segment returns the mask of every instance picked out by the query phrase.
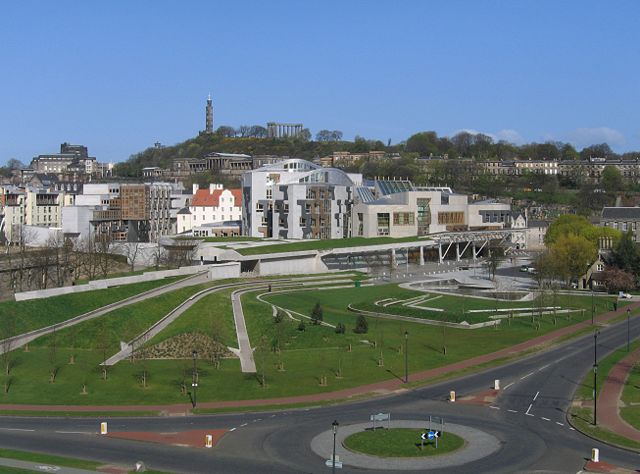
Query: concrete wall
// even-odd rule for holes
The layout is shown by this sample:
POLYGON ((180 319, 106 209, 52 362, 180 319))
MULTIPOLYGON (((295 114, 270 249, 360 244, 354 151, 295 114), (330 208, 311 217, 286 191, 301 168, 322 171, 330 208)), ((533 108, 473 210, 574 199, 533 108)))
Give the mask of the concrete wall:
POLYGON ((75 293, 79 293, 123 285, 147 281, 155 281, 170 277, 195 275, 195 274, 208 271, 209 278, 218 279, 237 277, 240 273, 240 264, 236 262, 214 265, 181 267, 177 269, 148 272, 139 275, 90 281, 89 283, 83 285, 71 286, 24 292, 15 294, 15 301, 21 301, 44 298, 66 294, 75 293))
POLYGON ((258 264, 256 268, 259 275, 263 276, 268 275, 289 275, 296 274, 323 273, 328 271, 328 269, 317 253, 313 255, 308 255, 295 257, 291 256, 273 259, 274 258, 259 260, 258 264))

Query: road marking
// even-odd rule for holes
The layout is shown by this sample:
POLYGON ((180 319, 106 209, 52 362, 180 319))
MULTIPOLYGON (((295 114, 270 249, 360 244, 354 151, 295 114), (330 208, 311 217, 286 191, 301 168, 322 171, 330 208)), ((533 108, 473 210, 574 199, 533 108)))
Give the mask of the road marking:
POLYGON ((545 417, 542 417, 540 418, 546 421, 552 421, 550 419, 545 417))
POLYGON ((269 417, 272 418, 276 416, 276 414, 273 414, 269 417))
POLYGON ((514 382, 509 383, 508 386, 507 384, 503 390, 507 390, 508 388, 514 384, 514 382))
POLYGON ((569 427, 569 429, 574 431, 576 430, 572 427, 569 427))
POLYGON ((245 424, 241 424, 240 427, 243 427, 248 425, 248 423, 243 423, 245 424))
POLYGON ((557 425, 564 426, 564 424, 560 422, 556 422, 557 425))
POLYGON ((535 415, 529 413, 525 413, 525 415, 529 416, 534 417, 535 415))
POLYGON ((496 406, 489 406, 489 408, 500 410, 500 408, 496 406))
POLYGON ((509 412, 514 413, 519 413, 517 411, 510 409, 508 409, 509 412))
POLYGON ((536 400, 540 392, 538 391, 534 397, 533 400, 534 401, 536 400))
POLYGON ((540 371, 546 369, 548 367, 549 367, 550 364, 548 364, 544 366, 539 368, 538 371, 540 371))
POLYGON ((85 432, 71 431, 55 431, 55 433, 64 434, 90 434, 89 432, 85 432))
POLYGON ((36 430, 32 429, 28 429, 10 428, 0 428, 0 429, 8 431, 18 431, 29 432, 33 432, 36 430))
POLYGON ((520 380, 522 380, 534 374, 534 372, 532 372, 520 378, 520 380))
POLYGON ((236 430, 236 427, 234 427, 229 430, 231 432, 236 430))
MULTIPOLYGON (((532 407, 532 404, 530 404, 526 412, 524 413, 527 415, 529 415, 529 412, 532 407)), ((532 414, 531 416, 533 416, 532 414)))

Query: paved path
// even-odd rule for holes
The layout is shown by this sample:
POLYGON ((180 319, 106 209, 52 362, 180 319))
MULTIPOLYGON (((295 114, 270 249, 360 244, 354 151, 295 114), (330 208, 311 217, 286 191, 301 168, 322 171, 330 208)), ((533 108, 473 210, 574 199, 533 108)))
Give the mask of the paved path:
POLYGON ((599 423, 615 433, 630 439, 640 442, 640 432, 621 418, 620 413, 620 407, 623 403, 621 397, 628 377, 633 367, 640 359, 640 348, 632 352, 621 360, 611 369, 604 382, 598 401, 599 415, 598 419, 599 423))
MULTIPOLYGON (((501 446, 500 441, 493 436, 480 430, 462 425, 446 423, 443 437, 449 432, 462 437, 467 442, 463 448, 450 453, 436 456, 409 458, 386 458, 357 453, 346 449, 343 445, 344 440, 352 434, 371 428, 371 423, 360 423, 344 426, 340 426, 336 435, 336 455, 344 464, 361 468, 381 470, 413 470, 440 469, 446 467, 462 465, 485 457, 499 450, 501 446)), ((311 449, 324 459, 332 459, 333 439, 332 429, 315 436, 311 442, 311 449)), ((408 428, 425 429, 425 421, 411 420, 393 420, 389 423, 391 428, 408 428)))
POLYGON ((242 373, 256 373, 256 367, 253 355, 253 350, 250 345, 248 333, 246 326, 242 307, 240 299, 241 295, 241 292, 235 291, 231 294, 231 300, 232 304, 234 321, 239 348, 232 350, 240 359, 242 373))

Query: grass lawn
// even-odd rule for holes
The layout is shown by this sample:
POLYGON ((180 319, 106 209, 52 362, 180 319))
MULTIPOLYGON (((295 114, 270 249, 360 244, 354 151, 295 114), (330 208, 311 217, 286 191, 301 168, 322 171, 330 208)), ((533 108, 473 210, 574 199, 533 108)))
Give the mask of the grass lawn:
MULTIPOLYGON (((9 449, 0 448, 0 458, 7 458, 46 464, 51 464, 68 467, 91 470, 95 470, 104 463, 63 457, 59 456, 40 453, 36 453, 9 449)), ((6 467, 0 467, 1 472, 8 472, 10 471, 5 471, 6 467)), ((18 471, 21 472, 33 472, 31 471, 18 471)))
POLYGON ((367 238, 359 237, 354 237, 343 239, 311 240, 306 240, 298 242, 288 242, 280 244, 276 244, 236 249, 241 255, 255 255, 272 253, 289 252, 309 250, 326 250, 340 248, 365 246, 409 242, 426 241, 429 239, 421 239, 414 237, 400 238, 396 239, 388 237, 367 238))
MULTIPOLYGON (((368 317, 368 333, 359 335, 353 332, 357 315, 345 309, 348 302, 362 302, 401 291, 392 285, 371 287, 310 291, 265 295, 271 302, 308 315, 317 301, 322 305, 324 321, 334 324, 341 322, 346 326, 345 334, 337 334, 333 328, 308 323, 304 331, 298 330, 298 323, 287 318, 275 324, 270 306, 255 299, 257 292, 244 294, 242 301, 252 346, 256 347, 255 358, 259 374, 241 374, 238 359, 224 359, 217 370, 208 360, 198 360, 199 380, 197 399, 201 402, 266 398, 328 392, 401 377, 404 373, 404 330, 409 332, 409 370, 413 372, 438 367, 504 348, 556 329, 579 322, 580 314, 571 319, 544 317, 539 320, 540 328, 533 327, 529 317, 500 325, 499 329, 460 330, 368 317)), ((174 291, 58 332, 31 342, 28 353, 21 349, 11 352, 12 368, 9 376, 0 376, 0 403, 67 404, 127 404, 131 405, 189 403, 189 397, 180 390, 182 383, 191 381, 192 359, 124 361, 109 369, 108 380, 102 380, 98 365, 103 359, 103 347, 109 356, 119 349, 119 342, 129 340, 207 284, 174 291), (57 368, 55 382, 50 384, 49 371, 57 368), (83 384, 87 387, 87 394, 80 394, 83 384), (75 363, 69 364, 71 355, 75 356, 75 363), (146 374, 147 387, 141 382, 146 374)), ((224 317, 224 340, 236 344, 229 299, 230 289, 203 299, 157 337, 165 338, 187 331, 208 331, 212 315, 224 317)), ((583 296, 570 300, 571 306, 582 305, 583 296)), ((583 316, 590 319, 590 312, 583 316)))
POLYGON ((351 435, 344 440, 343 445, 350 450, 381 457, 410 457, 435 456, 449 453, 458 449, 464 445, 464 439, 452 433, 445 433, 438 441, 437 449, 434 441, 424 441, 424 447, 421 446, 421 434, 426 431, 422 429, 394 428, 389 429, 365 430, 351 435))
POLYGON ((174 277, 161 280, 137 283, 104 289, 85 292, 24 301, 6 301, 0 302, 0 315, 15 315, 15 328, 11 333, 19 334, 70 319, 84 313, 170 283, 178 280, 184 277, 174 277))
POLYGON ((592 425, 593 415, 593 409, 584 407, 572 407, 569 416, 572 424, 575 428, 592 437, 612 444, 634 449, 640 449, 640 443, 630 439, 626 438, 599 426, 592 425))

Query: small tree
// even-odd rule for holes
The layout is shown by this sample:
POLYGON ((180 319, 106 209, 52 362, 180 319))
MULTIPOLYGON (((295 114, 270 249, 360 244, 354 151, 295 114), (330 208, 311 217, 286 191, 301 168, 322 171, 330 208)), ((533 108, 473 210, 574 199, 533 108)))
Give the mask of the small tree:
POLYGON ((355 329, 354 327, 354 332, 358 334, 362 334, 367 333, 368 329, 368 323, 364 315, 359 315, 357 319, 355 329))
POLYGON ((283 310, 279 308, 278 308, 274 317, 274 323, 277 324, 281 323, 284 319, 285 318, 285 314, 283 310))
POLYGON ((335 333, 338 334, 344 334, 346 330, 346 328, 344 324, 340 322, 336 324, 335 333))
POLYGON ((312 319, 314 325, 316 325, 321 324, 319 323, 323 321, 323 311, 321 307, 320 303, 316 303, 316 304, 312 310, 311 315, 311 321, 312 319))
POLYGON ((302 320, 301 319, 297 327, 298 331, 304 331, 306 330, 306 326, 304 321, 302 320))

